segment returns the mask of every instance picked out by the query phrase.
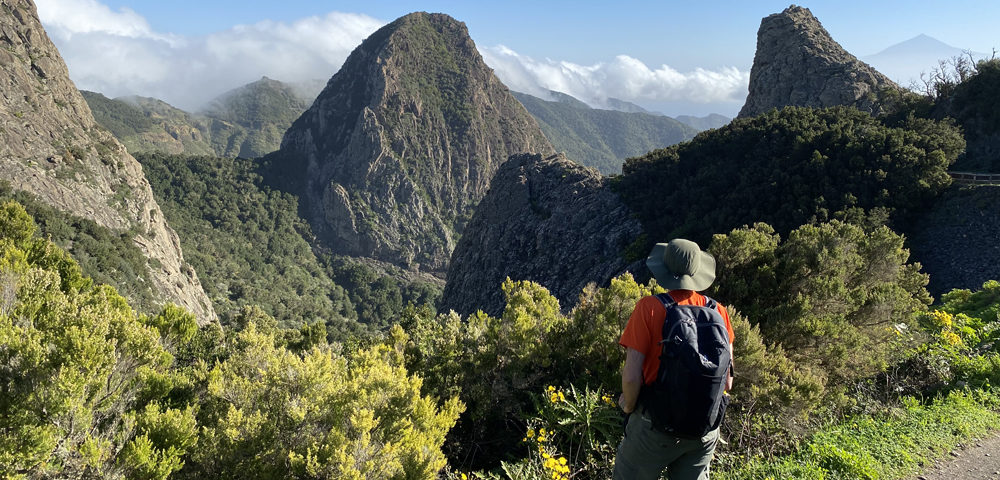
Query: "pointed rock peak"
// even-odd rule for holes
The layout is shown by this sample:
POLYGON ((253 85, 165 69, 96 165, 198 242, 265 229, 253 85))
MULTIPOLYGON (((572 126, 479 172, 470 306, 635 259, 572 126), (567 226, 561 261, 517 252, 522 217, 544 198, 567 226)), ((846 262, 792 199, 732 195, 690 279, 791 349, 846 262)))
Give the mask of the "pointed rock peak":
POLYGON ((446 15, 418 12, 401 17, 370 35, 348 58, 308 109, 285 134, 280 151, 268 160, 268 182, 299 194, 315 232, 338 254, 374 258, 408 268, 444 274, 454 243, 478 203, 485 194, 499 165, 512 154, 527 152, 555 153, 534 120, 482 60, 464 24, 446 15))
POLYGON ((739 116, 744 117, 757 115, 773 108, 788 106, 828 107, 838 105, 849 105, 870 112, 877 103, 873 98, 882 87, 898 88, 892 81, 842 48, 829 34, 807 8, 792 5, 782 12, 763 18, 758 32, 757 49, 751 73, 748 98, 739 116))

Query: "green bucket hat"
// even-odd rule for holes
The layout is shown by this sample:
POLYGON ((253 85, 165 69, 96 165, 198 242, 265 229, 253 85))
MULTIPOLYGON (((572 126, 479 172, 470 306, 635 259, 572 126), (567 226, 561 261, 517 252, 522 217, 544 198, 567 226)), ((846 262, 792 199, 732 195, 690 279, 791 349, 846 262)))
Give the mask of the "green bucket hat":
POLYGON ((701 291, 710 287, 716 277, 715 272, 716 262, 713 256, 701 250, 695 242, 683 239, 674 239, 667 243, 657 243, 646 260, 647 267, 651 270, 659 285, 669 290, 682 289, 686 290, 701 291))

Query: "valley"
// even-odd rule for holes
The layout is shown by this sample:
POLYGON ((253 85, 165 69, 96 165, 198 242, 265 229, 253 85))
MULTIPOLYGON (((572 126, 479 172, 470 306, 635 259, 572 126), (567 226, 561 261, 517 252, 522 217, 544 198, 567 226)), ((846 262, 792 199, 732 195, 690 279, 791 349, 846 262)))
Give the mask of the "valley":
POLYGON ((1000 206, 1000 186, 962 171, 993 180, 998 168, 1000 59, 957 64, 926 92, 908 91, 843 48, 807 7, 793 6, 762 19, 745 103, 738 116, 666 116, 609 96, 600 109, 553 89, 544 98, 511 90, 485 61, 466 24, 446 14, 415 11, 368 34, 323 86, 294 85, 262 76, 190 113, 153 97, 117 97, 76 89, 31 0, 0 0, 0 387, 0 471, 11 478, 438 478, 459 479, 609 478, 622 433, 617 399, 625 354, 617 341, 638 300, 663 290, 644 263, 654 245, 676 237, 694 240, 718 262, 716 281, 706 293, 730 306, 737 373, 712 475, 725 479, 796 478, 914 478, 954 448, 1000 430, 1000 206))

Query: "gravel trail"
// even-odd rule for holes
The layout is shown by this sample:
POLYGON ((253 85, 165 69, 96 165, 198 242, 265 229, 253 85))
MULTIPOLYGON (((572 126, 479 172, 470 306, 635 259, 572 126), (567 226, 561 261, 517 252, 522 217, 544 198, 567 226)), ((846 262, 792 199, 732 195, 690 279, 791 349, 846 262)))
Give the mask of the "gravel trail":
POLYGON ((916 480, 959 480, 1000 479, 1000 433, 996 432, 982 439, 972 440, 961 449, 956 449, 920 474, 912 478, 916 480))

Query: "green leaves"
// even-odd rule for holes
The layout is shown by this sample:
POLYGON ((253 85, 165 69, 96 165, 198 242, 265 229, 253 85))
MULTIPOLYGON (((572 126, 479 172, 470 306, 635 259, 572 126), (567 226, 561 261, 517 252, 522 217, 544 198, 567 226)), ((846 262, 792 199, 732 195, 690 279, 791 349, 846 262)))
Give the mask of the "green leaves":
POLYGON ((910 119, 897 127, 888 127, 869 115, 852 108, 817 109, 788 107, 754 117, 735 120, 727 126, 697 135, 694 140, 628 160, 617 186, 627 204, 638 214, 650 238, 667 239, 681 237, 707 243, 712 234, 763 221, 784 235, 801 225, 816 221, 825 221, 853 207, 868 211, 882 207, 898 213, 918 209, 950 183, 945 171, 965 147, 959 131, 949 123, 910 119))
POLYGON ((435 399, 420 395, 421 380, 407 373, 395 345, 379 345, 355 352, 349 360, 326 347, 316 347, 300 356, 275 345, 274 335, 260 330, 252 322, 237 335, 237 348, 231 357, 203 374, 207 396, 200 418, 204 433, 190 473, 218 478, 288 478, 289 470, 294 478, 433 478, 446 462, 440 448, 463 406, 454 397, 439 406, 435 399))
POLYGON ((20 205, 8 203, 2 208, 7 215, 0 219, 0 271, 4 272, 6 291, 15 291, 15 299, 4 299, 5 308, 0 311, 0 337, 3 341, 0 381, 3 390, 0 403, 0 470, 27 474, 89 472, 100 476, 128 466, 129 459, 116 454, 134 438, 129 412, 137 407, 133 400, 140 387, 139 372, 144 369, 162 370, 169 365, 170 356, 159 343, 156 331, 142 324, 138 316, 115 290, 106 286, 92 287, 90 280, 82 276, 77 265, 65 253, 46 242, 31 238, 33 227, 20 205))

